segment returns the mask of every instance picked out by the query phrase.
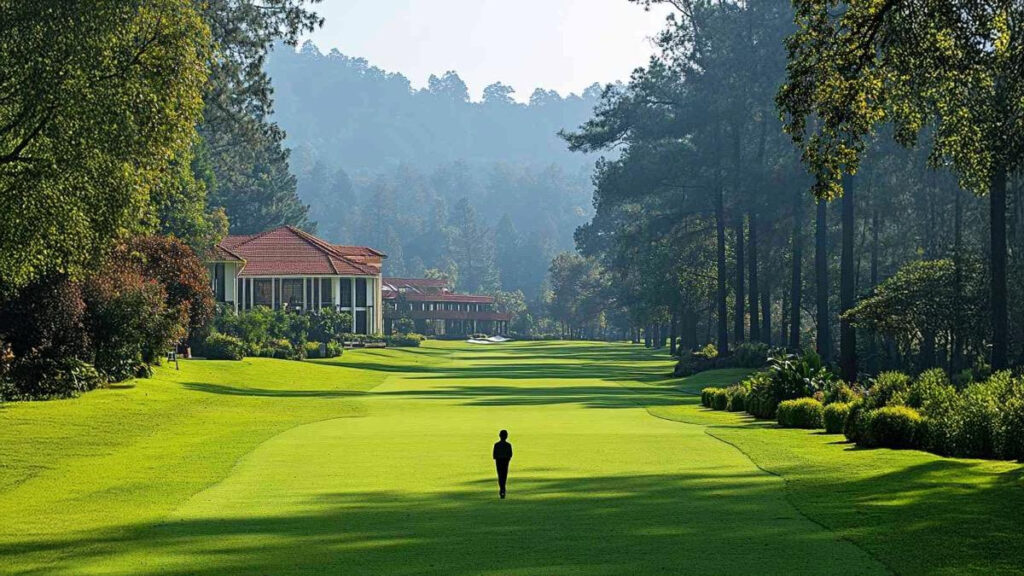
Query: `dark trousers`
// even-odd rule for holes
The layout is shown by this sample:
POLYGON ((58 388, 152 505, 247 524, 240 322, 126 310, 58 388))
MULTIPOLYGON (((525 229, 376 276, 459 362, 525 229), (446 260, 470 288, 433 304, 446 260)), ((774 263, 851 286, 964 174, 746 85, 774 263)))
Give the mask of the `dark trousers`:
POLYGON ((506 459, 497 459, 495 460, 499 486, 502 493, 506 492, 506 484, 510 460, 506 459))

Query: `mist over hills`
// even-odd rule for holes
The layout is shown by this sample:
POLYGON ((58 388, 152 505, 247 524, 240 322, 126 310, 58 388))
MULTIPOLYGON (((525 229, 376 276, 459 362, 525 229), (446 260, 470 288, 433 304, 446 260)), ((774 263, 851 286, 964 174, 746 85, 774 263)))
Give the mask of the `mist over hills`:
POLYGON ((577 127, 590 117, 603 89, 595 84, 576 96, 537 88, 526 103, 515 102, 511 88, 498 82, 485 88, 481 100, 472 102, 465 84, 454 70, 430 78, 425 88, 417 89, 400 73, 385 71, 360 58, 349 57, 335 50, 325 55, 309 41, 298 50, 278 45, 265 62, 275 90, 275 120, 286 132, 299 194, 320 234, 332 241, 373 245, 388 253, 387 275, 421 275, 431 268, 445 271, 455 278, 460 289, 478 291, 521 290, 530 298, 538 296, 550 260, 557 252, 573 248, 573 231, 592 215, 590 174, 596 157, 570 153, 557 132, 577 127))

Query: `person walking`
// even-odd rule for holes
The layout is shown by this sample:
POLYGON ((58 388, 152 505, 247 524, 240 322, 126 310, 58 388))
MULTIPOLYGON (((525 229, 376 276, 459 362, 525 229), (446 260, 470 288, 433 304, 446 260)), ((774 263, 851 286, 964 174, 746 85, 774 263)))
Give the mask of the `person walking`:
POLYGON ((505 429, 499 432, 499 442, 495 443, 493 449, 492 454, 496 467, 500 492, 499 493, 501 499, 506 498, 506 484, 510 461, 513 455, 512 445, 507 441, 508 433, 505 429))

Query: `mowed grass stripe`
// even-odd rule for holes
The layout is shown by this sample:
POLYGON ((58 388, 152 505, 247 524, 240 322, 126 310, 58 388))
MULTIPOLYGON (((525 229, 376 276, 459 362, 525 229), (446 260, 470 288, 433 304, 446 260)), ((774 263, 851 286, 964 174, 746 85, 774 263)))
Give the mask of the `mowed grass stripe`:
POLYGON ((507 347, 471 348, 454 344, 432 344, 443 355, 421 350, 430 361, 411 364, 405 351, 375 351, 348 355, 336 363, 351 369, 388 365, 389 378, 363 399, 364 418, 326 420, 292 428, 265 442, 244 457, 228 478, 187 500, 159 525, 135 525, 128 547, 73 562, 79 573, 142 572, 149 574, 334 574, 340 569, 353 574, 740 574, 751 573, 819 574, 824 571, 878 575, 885 570, 860 550, 801 517, 786 501, 780 480, 757 469, 741 453, 705 435, 703 427, 651 419, 644 408, 646 401, 668 403, 669 394, 635 393, 620 386, 618 378, 650 378, 665 373, 666 364, 635 348, 594 345, 521 344, 507 347), (489 450, 499 427, 509 428, 516 449, 509 500, 498 501, 489 450))

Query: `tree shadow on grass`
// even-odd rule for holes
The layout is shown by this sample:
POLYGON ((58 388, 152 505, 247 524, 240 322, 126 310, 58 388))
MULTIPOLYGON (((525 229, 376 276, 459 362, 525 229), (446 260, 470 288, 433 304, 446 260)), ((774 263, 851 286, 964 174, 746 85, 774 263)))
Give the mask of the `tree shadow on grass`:
MULTIPOLYGON (((526 575, 577 574, 884 574, 884 569, 859 550, 798 515, 782 498, 777 481, 759 472, 726 474, 709 470, 704 474, 617 476, 569 479, 527 475, 510 479, 509 500, 498 500, 490 478, 478 478, 447 491, 410 493, 383 490, 327 494, 301 501, 289 513, 235 516, 227 514, 169 519, 158 525, 123 526, 104 533, 86 533, 57 541, 30 537, 0 546, 0 555, 19 564, 32 558, 50 558, 49 562, 26 574, 79 573, 94 570, 124 571, 162 576, 252 574, 442 574, 456 576, 485 573, 526 575)), ((246 510, 273 510, 273 506, 246 510)))
POLYGON ((306 390, 284 389, 272 389, 241 387, 207 383, 192 382, 183 384, 184 388, 194 391, 213 394, 236 396, 290 398, 335 398, 359 396, 365 396, 368 392, 356 390, 306 390))
POLYGON ((640 389, 604 386, 568 385, 529 387, 531 386, 469 385, 410 391, 379 392, 378 396, 393 396, 423 400, 457 400, 472 406, 531 406, 575 404, 590 408, 634 408, 652 406, 668 406, 683 403, 683 398, 673 389, 640 389))

